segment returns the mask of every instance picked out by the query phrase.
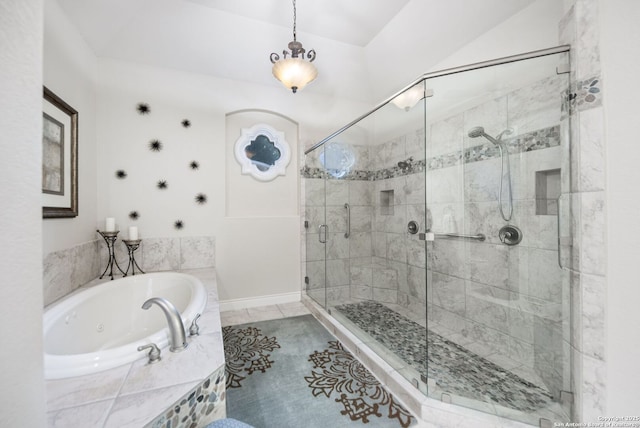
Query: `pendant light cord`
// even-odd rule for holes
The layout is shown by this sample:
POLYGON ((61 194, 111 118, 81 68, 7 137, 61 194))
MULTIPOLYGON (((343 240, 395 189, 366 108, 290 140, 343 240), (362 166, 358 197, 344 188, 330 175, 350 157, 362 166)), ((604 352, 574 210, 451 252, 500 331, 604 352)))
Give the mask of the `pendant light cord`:
POLYGON ((296 0, 294 0, 292 1, 293 5, 293 40, 296 41, 297 41, 296 35, 297 37, 296 30, 296 0))

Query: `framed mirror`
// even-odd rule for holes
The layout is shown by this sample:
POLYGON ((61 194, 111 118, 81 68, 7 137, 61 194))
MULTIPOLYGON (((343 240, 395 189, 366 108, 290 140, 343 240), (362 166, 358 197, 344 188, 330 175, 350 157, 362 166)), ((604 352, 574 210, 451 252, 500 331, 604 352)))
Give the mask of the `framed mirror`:
POLYGON ((276 130, 270 126, 265 124, 257 124, 250 128, 242 128, 240 136, 236 142, 234 148, 235 158, 241 166, 242 174, 250 175, 259 180, 264 181, 269 181, 274 179, 279 175, 285 175, 286 169, 290 161, 290 148, 285 139, 284 133, 276 130))

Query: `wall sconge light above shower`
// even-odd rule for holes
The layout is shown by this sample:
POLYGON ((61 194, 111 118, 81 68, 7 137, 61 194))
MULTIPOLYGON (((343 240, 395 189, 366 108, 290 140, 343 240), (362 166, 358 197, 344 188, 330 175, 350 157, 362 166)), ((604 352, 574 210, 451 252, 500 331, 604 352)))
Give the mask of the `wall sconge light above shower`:
POLYGON ((433 96, 432 90, 425 90, 423 83, 417 84, 398 95, 390 101, 397 107, 406 111, 411 110, 419 101, 423 99, 427 96, 433 96))

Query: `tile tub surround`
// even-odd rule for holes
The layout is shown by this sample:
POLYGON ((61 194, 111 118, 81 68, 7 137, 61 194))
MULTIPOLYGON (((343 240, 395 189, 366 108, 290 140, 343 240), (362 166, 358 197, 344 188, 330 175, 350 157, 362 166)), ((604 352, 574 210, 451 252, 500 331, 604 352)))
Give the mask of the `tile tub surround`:
MULTIPOLYGON (((43 298, 45 307, 100 276, 104 272, 108 259, 107 247, 102 237, 70 248, 57 251, 47 254, 43 260, 43 298)), ((143 238, 140 247, 135 253, 135 257, 138 264, 144 271, 164 271, 171 270, 211 268, 215 267, 215 236, 193 236, 177 238, 143 238)), ((120 235, 115 244, 115 253, 117 262, 124 271, 127 267, 128 257, 127 250, 120 235)), ((114 273, 121 275, 114 266, 114 273)))
MULTIPOLYGON (((76 290, 81 286, 88 283, 99 276, 104 268, 102 264, 102 260, 99 256, 100 241, 97 239, 66 249, 53 252, 46 255, 43 260, 43 295, 44 305, 46 306, 76 290)), ((106 258, 104 262, 106 266, 106 258)))
MULTIPOLYGON (((193 236, 191 237, 151 237, 147 238, 143 237, 139 248, 135 253, 135 258, 142 270, 147 271, 174 271, 178 270, 211 268, 215 267, 215 236, 193 236)), ((128 261, 128 256, 126 247, 119 238, 115 245, 115 255, 120 267, 125 271, 128 261)), ((105 266, 108 259, 107 246, 103 241, 100 247, 100 259, 105 266)))
MULTIPOLYGON (((179 271, 195 276, 201 280, 208 290, 208 303, 199 322, 201 335, 188 338, 189 346, 184 352, 173 353, 164 348, 162 352, 162 361, 149 366, 146 358, 96 374, 65 379, 46 381, 48 427, 74 427, 81 426, 104 427, 125 427, 138 428, 152 422, 157 423, 154 427, 162 427, 171 409, 189 413, 202 411, 191 406, 204 400, 203 389, 209 394, 208 398, 214 406, 201 422, 224 417, 224 393, 216 390, 216 382, 220 369, 224 370, 224 355, 215 269, 196 269, 179 271), (201 387, 201 393, 192 400, 189 394, 201 387), (197 400, 202 395, 203 399, 197 400)), ((86 287, 94 286, 109 279, 91 281, 86 287)))

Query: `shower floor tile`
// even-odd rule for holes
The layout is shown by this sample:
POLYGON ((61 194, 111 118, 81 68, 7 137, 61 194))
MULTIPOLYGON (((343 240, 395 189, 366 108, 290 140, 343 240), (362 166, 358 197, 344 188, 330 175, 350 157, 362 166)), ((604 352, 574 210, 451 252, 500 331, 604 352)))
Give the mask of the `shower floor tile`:
POLYGON ((370 301, 345 304, 334 307, 348 320, 403 360, 409 366, 417 372, 440 392, 483 402, 490 402, 503 407, 528 413, 536 412, 552 405, 552 397, 549 392, 499 365, 510 363, 498 359, 493 362, 451 341, 379 303, 370 301))

